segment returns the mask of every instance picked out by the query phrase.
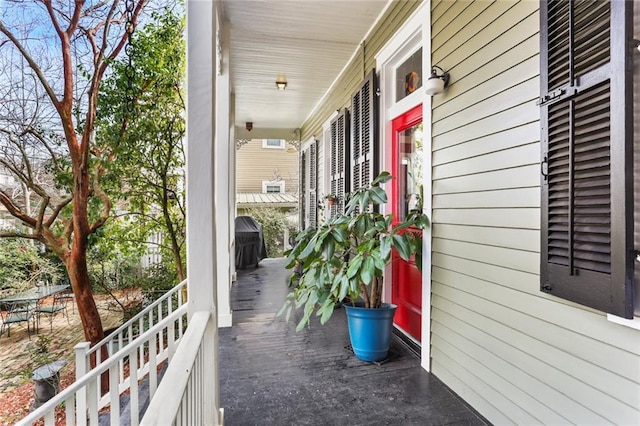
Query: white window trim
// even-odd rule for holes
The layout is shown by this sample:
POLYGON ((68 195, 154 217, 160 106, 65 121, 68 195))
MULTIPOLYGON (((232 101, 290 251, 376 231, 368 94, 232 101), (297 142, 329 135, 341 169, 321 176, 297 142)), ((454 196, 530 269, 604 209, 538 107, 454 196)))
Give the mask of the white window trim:
MULTIPOLYGON (((403 113, 420 104, 423 106, 423 123, 431 123, 431 97, 426 95, 424 86, 399 101, 395 102, 395 75, 397 66, 422 46, 423 51, 422 62, 423 74, 429 74, 430 68, 431 36, 429 23, 431 23, 430 2, 423 2, 403 25, 380 50, 376 56, 376 63, 379 74, 380 100, 380 134, 381 142, 379 156, 381 170, 392 170, 392 162, 389 142, 392 138, 392 120, 403 113)), ((421 366, 427 371, 431 370, 430 360, 431 334, 431 279, 430 266, 422 269, 422 311, 421 366)), ((431 226, 423 232, 423 265, 431 265, 431 226)), ((423 168, 424 172, 423 181, 425 190, 431 187, 431 156, 425 154, 423 168)), ((425 143, 425 152, 431 152, 431 126, 425 126, 423 136, 425 143)), ((431 194, 424 192, 424 211, 428 217, 432 217, 431 194)), ((385 286, 384 300, 391 301, 391 286, 385 286)), ((387 267, 385 273, 387 277, 391 277, 391 268, 387 267)))
POLYGON ((274 146, 268 145, 268 141, 271 140, 276 140, 274 139, 262 139, 262 148, 269 149, 285 149, 285 140, 283 139, 277 139, 280 141, 280 145, 278 146, 274 146))
POLYGON ((614 314, 607 314, 607 320, 614 323, 635 329, 640 330, 640 318, 638 317, 634 317, 634 319, 627 319, 613 315, 614 314))
POLYGON ((283 181, 262 181, 262 192, 266 194, 267 193, 267 186, 279 186, 280 188, 280 192, 278 193, 284 193, 285 191, 285 182, 283 181))

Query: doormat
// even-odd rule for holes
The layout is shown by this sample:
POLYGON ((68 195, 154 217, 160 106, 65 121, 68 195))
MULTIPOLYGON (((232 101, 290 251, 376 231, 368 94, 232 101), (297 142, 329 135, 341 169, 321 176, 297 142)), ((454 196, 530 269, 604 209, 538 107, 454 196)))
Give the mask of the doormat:
MULTIPOLYGON (((379 361, 362 361, 370 364, 381 365, 382 365, 388 362, 392 361, 400 356, 400 352, 398 352, 395 348, 393 344, 392 344, 390 348, 387 356, 388 357, 383 360, 379 361)), ((354 351, 353 350, 352 345, 348 344, 350 345, 344 346, 345 350, 355 355, 354 351)))

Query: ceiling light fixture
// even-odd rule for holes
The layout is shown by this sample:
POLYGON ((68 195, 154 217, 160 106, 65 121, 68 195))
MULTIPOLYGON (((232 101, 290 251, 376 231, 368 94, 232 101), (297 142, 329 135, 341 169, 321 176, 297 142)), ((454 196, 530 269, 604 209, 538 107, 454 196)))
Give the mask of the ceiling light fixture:
POLYGON ((449 73, 444 70, 438 66, 433 65, 431 69, 431 74, 425 83, 426 94, 432 96, 442 93, 448 86, 449 81, 450 77, 449 73), (439 76, 436 70, 440 70, 441 74, 439 76))
POLYGON ((285 90, 287 86, 287 82, 286 77, 284 74, 279 74, 276 79, 275 84, 278 90, 283 91, 285 90))

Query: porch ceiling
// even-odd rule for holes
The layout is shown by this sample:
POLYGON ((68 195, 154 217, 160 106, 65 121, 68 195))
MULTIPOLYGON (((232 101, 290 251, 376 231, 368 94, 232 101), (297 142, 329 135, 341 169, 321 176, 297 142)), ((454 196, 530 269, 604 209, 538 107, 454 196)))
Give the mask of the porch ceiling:
POLYGON ((253 122, 254 129, 286 129, 290 132, 302 124, 339 74, 387 3, 387 0, 223 0, 223 13, 230 26, 230 47, 231 85, 236 98, 235 123, 238 129, 237 138, 254 137, 244 130, 246 122, 253 122), (288 84, 285 91, 276 90, 275 81, 279 73, 285 74, 288 84))

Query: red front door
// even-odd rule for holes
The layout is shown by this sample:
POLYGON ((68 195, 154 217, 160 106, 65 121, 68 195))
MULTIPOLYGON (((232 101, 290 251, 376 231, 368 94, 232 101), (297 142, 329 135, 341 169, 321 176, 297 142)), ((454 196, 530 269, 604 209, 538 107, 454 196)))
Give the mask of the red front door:
MULTIPOLYGON (((423 165, 422 148, 422 106, 421 104, 393 120, 392 125, 393 136, 392 141, 393 180, 392 189, 392 211, 396 223, 404 219, 410 210, 422 207, 422 169, 423 165)), ((394 252, 392 260, 392 302, 398 306, 394 319, 395 324, 417 340, 421 341, 422 283, 422 275, 416 266, 414 261, 404 261, 394 252)), ((416 230, 406 232, 420 232, 416 230)))

